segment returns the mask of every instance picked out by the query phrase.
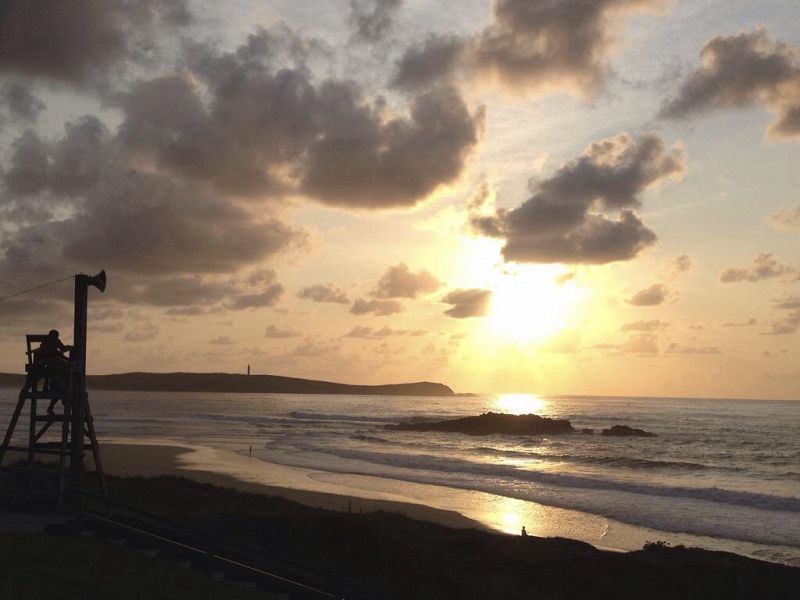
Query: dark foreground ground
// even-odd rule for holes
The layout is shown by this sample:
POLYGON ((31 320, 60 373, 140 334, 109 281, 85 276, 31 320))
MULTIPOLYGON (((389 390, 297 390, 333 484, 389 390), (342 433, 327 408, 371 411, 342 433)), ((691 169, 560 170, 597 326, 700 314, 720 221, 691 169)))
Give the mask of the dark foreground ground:
MULTIPOLYGON (((137 507, 329 572, 338 573, 388 595, 409 600, 478 599, 694 599, 800 598, 800 569, 758 561, 726 553, 653 545, 645 550, 624 554, 600 551, 587 544, 570 540, 500 535, 482 531, 452 529, 384 512, 350 514, 310 508, 279 498, 244 493, 174 477, 111 479, 114 496, 137 507)), ((23 542, 0 538, 0 598, 33 597, 108 598, 226 598, 255 597, 207 588, 195 594, 186 588, 184 595, 163 595, 166 591, 157 581, 175 574, 161 571, 146 572, 153 590, 146 595, 104 595, 96 585, 85 592, 62 596, 16 596, 7 594, 17 572, 30 568, 31 556, 39 556, 34 547, 26 553, 9 548, 27 548, 23 542)), ((130 562, 122 555, 105 554, 118 562, 104 569, 122 573, 112 580, 125 591, 125 577, 135 580, 143 574, 138 555, 130 562)), ((94 570, 96 546, 85 543, 76 556, 83 556, 63 568, 85 570, 87 579, 94 570)), ((54 583, 65 578, 45 555, 40 557, 54 583)), ((201 576, 186 572, 181 577, 201 576)))

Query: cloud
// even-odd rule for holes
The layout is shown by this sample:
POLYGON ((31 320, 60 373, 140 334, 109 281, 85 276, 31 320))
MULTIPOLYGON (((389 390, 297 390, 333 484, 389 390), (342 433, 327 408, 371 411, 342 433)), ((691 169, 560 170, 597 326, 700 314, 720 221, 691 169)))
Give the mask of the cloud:
POLYGON ((326 341, 316 340, 310 337, 300 344, 293 350, 292 354, 297 357, 318 358, 333 356, 337 354, 340 346, 332 341, 326 341))
POLYGON ((174 316, 179 317, 185 317, 198 316, 206 313, 206 311, 203 307, 197 306, 181 306, 179 307, 174 307, 168 308, 165 312, 166 315, 174 316))
POLYGON ((721 354, 721 348, 714 346, 697 347, 687 346, 676 343, 670 343, 666 351, 669 354, 687 354, 700 355, 721 354))
POLYGON ((323 89, 325 103, 331 104, 325 117, 326 130, 309 146, 306 161, 301 167, 301 192, 327 204, 356 208, 382 208, 412 206, 424 199, 442 185, 455 181, 461 173, 467 157, 478 141, 483 125, 483 110, 472 115, 455 87, 439 87, 423 93, 411 101, 408 119, 398 118, 382 121, 375 109, 359 106, 352 90, 331 84, 335 89, 323 89))
POLYGON ((353 38, 361 42, 374 43, 382 41, 393 29, 396 15, 402 5, 402 0, 350 0, 350 24, 353 30, 353 38))
POLYGON ((685 118, 698 113, 719 109, 746 107, 761 103, 777 117, 767 130, 767 136, 777 139, 784 138, 800 139, 800 62, 797 49, 789 44, 773 39, 763 27, 755 30, 730 36, 716 36, 706 43, 701 52, 702 65, 687 77, 676 97, 665 103, 659 114, 665 118, 685 118))
POLYGON ((4 179, 8 193, 0 199, 0 208, 15 225, 0 242, 0 271, 24 274, 43 270, 49 264, 76 270, 101 263, 107 268, 117 271, 139 271, 147 274, 228 272, 304 242, 304 235, 274 218, 258 215, 248 207, 190 182, 143 170, 133 165, 103 123, 93 116, 86 116, 67 124, 61 138, 45 141, 29 130, 13 142, 11 157, 4 179))
POLYGON ((666 301, 668 294, 668 289, 666 285, 660 284, 655 284, 647 288, 641 290, 626 300, 627 303, 634 306, 655 306, 660 305, 666 301))
POLYGON ((684 154, 678 149, 668 150, 663 140, 656 134, 646 134, 634 139, 623 132, 614 138, 592 143, 581 156, 561 166, 551 177, 532 183, 534 195, 514 209, 496 210, 492 215, 474 211, 470 220, 473 229, 482 235, 499 238, 505 241, 502 253, 506 261, 546 263, 576 263, 599 264, 631 259, 656 241, 656 234, 644 225, 633 209, 641 205, 640 194, 648 188, 668 178, 681 176, 686 170, 684 154), (616 219, 608 216, 607 212, 618 212, 616 219))
POLYGON ((620 352, 624 353, 646 355, 651 355, 658 354, 658 337, 650 333, 633 334, 620 348, 620 352))
POLYGON ((688 254, 684 254, 674 258, 671 262, 674 272, 677 273, 687 272, 692 269, 693 263, 692 259, 688 254))
POLYGON ((406 89, 418 89, 444 78, 463 78, 493 83, 520 94, 557 90, 567 90, 582 95, 597 93, 610 70, 609 57, 616 44, 616 32, 621 17, 636 11, 658 11, 669 3, 659 0, 596 0, 590 3, 579 0, 494 0, 491 22, 474 36, 461 38, 438 36, 429 37, 421 47, 411 47, 399 61, 393 81, 396 86, 406 89))
POLYGON ((399 302, 392 300, 381 300, 375 299, 367 300, 360 298, 355 301, 351 307, 350 312, 355 315, 360 315, 373 314, 377 316, 387 316, 402 312, 404 308, 399 302))
POLYGON ((349 300, 345 292, 336 287, 332 284, 317 284, 312 286, 303 288, 298 294, 298 298, 305 298, 317 303, 329 303, 348 304, 349 300))
POLYGON ((132 2, 124 0, 72 0, 66 3, 59 0, 39 0, 35 2, 24 0, 4 0, 0 5, 0 71, 30 77, 39 77, 80 86, 100 82, 116 64, 138 56, 154 40, 150 36, 146 42, 142 39, 152 33, 155 25, 160 24, 172 27, 188 24, 192 17, 181 0, 170 0, 166 2, 132 2))
POLYGON ((450 292, 442 298, 441 303, 450 304, 451 308, 447 309, 444 314, 453 318, 464 318, 481 317, 487 315, 490 309, 492 294, 492 290, 472 288, 474 289, 458 289, 450 292))
POLYGON ((382 339, 393 336, 402 336, 408 334, 408 330, 397 330, 387 327, 383 327, 379 329, 374 329, 370 327, 362 326, 356 326, 347 333, 342 336, 344 337, 366 339, 382 339))
POLYGON ((233 297, 225 306, 232 310, 240 310, 254 308, 270 307, 276 305, 285 290, 279 282, 268 286, 264 292, 253 294, 246 294, 233 297))
POLYGON ((754 282, 786 276, 798 275, 798 269, 786 264, 781 263, 774 258, 772 253, 761 253, 754 259, 752 267, 738 268, 729 268, 724 270, 720 275, 720 282, 727 283, 748 281, 749 282, 754 282))
POLYGON ((209 344, 219 346, 235 345, 233 344, 237 343, 227 336, 221 336, 216 338, 209 340, 209 344))
POLYGON ((483 110, 471 113, 456 87, 442 86, 416 94, 408 100, 407 111, 389 110, 384 99, 367 97, 357 82, 329 79, 316 83, 302 60, 313 45, 282 26, 270 30, 260 29, 233 53, 220 53, 210 46, 194 45, 190 49, 189 73, 167 75, 140 82, 118 101, 125 115, 119 134, 126 148, 165 169, 191 179, 209 182, 222 192, 255 198, 298 193, 335 206, 375 209, 416 205, 441 186, 456 181, 482 130, 483 110))
POLYGON ((272 324, 266 327, 265 337, 275 339, 283 339, 301 336, 300 332, 290 328, 282 328, 272 324))
MULTIPOLYGON (((207 280, 198 276, 162 277, 155 276, 142 280, 116 277, 113 289, 115 296, 130 304, 142 304, 166 307, 185 306, 202 306, 216 303, 226 297, 236 293, 236 288, 229 282, 225 281, 207 280)), ((175 315, 180 313, 173 312, 168 313, 175 315)))
POLYGON ((13 119, 17 121, 25 121, 32 122, 36 121, 40 112, 45 109, 45 104, 36 97, 29 88, 17 82, 13 82, 3 86, 0 90, 0 105, 5 105, 9 115, 13 119))
POLYGON ((726 322, 722 323, 722 327, 731 328, 748 327, 753 326, 757 324, 757 320, 754 318, 750 318, 745 321, 739 322, 726 322))
POLYGON ((783 208, 770 215, 768 218, 768 222, 777 230, 800 231, 800 206, 793 208, 783 208))
POLYGON ((463 62, 468 58, 468 48, 465 40, 456 36, 448 35, 430 34, 422 44, 409 47, 404 54, 398 61, 396 70, 390 83, 393 87, 408 91, 428 89, 445 81, 452 79, 458 69, 463 67, 463 62))
POLYGON ((669 323, 664 322, 660 320, 657 319, 653 320, 642 320, 625 323, 620 327, 620 331, 636 331, 649 332, 661 330, 669 327, 669 323))
POLYGON ((407 264, 401 263, 388 268, 378 283, 373 293, 376 297, 385 299, 390 298, 415 298, 421 294, 431 293, 437 290, 442 284, 436 277, 426 270, 422 270, 416 273, 411 272, 407 264))
POLYGON ((126 333, 124 337, 125 341, 138 343, 153 340, 159 335, 160 329, 157 325, 152 324, 149 320, 145 322, 137 324, 133 330, 126 333))
POLYGON ((773 308, 786 312, 785 316, 771 323, 769 331, 761 332, 763 335, 786 335, 796 333, 800 328, 800 296, 789 296, 783 298, 773 299, 773 308))

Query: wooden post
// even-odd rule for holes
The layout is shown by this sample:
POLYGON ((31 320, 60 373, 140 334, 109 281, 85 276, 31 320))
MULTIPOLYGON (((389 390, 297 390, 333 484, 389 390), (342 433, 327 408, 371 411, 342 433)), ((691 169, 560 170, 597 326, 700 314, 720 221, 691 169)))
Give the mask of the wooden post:
POLYGON ((70 490, 73 494, 76 509, 80 512, 82 505, 80 493, 83 479, 84 422, 85 414, 84 410, 86 362, 87 310, 89 276, 83 274, 75 275, 74 322, 73 349, 70 353, 71 372, 71 387, 69 393, 71 408, 71 440, 70 463, 70 490))

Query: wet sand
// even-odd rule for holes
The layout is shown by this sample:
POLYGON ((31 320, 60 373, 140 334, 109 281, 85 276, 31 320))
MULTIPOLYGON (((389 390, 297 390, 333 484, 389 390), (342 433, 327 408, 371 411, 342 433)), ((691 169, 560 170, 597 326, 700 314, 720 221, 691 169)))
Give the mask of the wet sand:
POLYGON ((438 509, 398 499, 398 495, 388 491, 359 490, 371 498, 333 492, 351 488, 336 483, 313 480, 315 472, 308 470, 269 464, 267 470, 263 461, 243 457, 238 454, 209 448, 178 445, 115 443, 104 442, 101 448, 104 469, 109 475, 154 477, 161 475, 182 476, 193 480, 246 492, 281 497, 307 506, 345 512, 364 512, 385 511, 454 528, 488 529, 481 523, 468 518, 457 512, 438 509), (309 486, 331 491, 300 489, 305 478, 309 486), (224 463, 218 471, 234 472, 235 476, 213 470, 215 463, 224 463))

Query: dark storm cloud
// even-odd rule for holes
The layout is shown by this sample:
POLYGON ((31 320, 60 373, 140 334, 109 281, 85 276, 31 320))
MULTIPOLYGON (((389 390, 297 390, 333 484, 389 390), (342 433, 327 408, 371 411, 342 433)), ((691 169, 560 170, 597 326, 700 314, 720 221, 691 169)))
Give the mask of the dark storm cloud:
POLYGON ((662 304, 666 301, 668 294, 668 287, 662 284, 655 284, 647 288, 641 290, 626 300, 627 303, 634 306, 657 306, 662 304))
POLYGON ((3 177, 6 188, 12 195, 25 195, 37 193, 47 185, 48 172, 48 165, 47 146, 33 130, 27 130, 11 143, 11 157, 3 177))
POLYGON ((415 298, 421 294, 431 293, 439 289, 441 283, 436 277, 426 270, 422 270, 416 273, 411 272, 407 264, 401 263, 388 268, 378 283, 373 293, 376 298, 415 298))
POLYGON ((461 172, 467 156, 479 139, 484 112, 471 113, 456 88, 440 86, 409 99, 408 116, 390 115, 383 100, 369 98, 355 82, 334 80, 313 81, 307 68, 293 58, 277 60, 282 48, 302 43, 284 31, 258 31, 233 53, 220 54, 205 45, 191 48, 191 77, 176 74, 140 82, 119 101, 126 117, 119 136, 127 148, 177 174, 210 183, 223 192, 252 197, 299 192, 328 204, 348 207, 375 208, 415 205, 441 186, 455 180, 461 172))
POLYGON ((363 42, 374 43, 382 40, 393 30, 396 15, 402 5, 403 0, 350 0, 350 23, 353 30, 353 38, 363 42))
POLYGON ((12 82, 3 86, 0 90, 0 106, 5 105, 9 115, 12 119, 20 121, 35 121, 41 111, 45 109, 45 104, 36 97, 28 87, 16 82, 12 82))
MULTIPOLYGON (((228 282, 207 281, 198 276, 186 276, 182 277, 152 277, 145 279, 124 277, 115 279, 113 293, 116 298, 124 298, 127 303, 166 307, 185 306, 202 306, 216 303, 236 292, 236 288, 228 282)), ((173 311, 169 314, 180 314, 173 311)))
POLYGON ((445 81, 452 80, 466 57, 467 48, 463 39, 455 36, 430 34, 421 45, 410 46, 397 63, 397 68, 391 82, 392 86, 403 90, 410 91, 422 89, 428 89, 445 81))
POLYGON ((473 213, 471 223, 474 230, 483 235, 505 240, 502 252, 506 261, 547 263, 559 262, 599 264, 632 259, 641 251, 655 242, 656 234, 644 225, 633 209, 641 205, 639 195, 649 187, 670 177, 679 176, 685 171, 685 158, 680 150, 669 150, 657 134, 648 134, 633 139, 625 133, 614 138, 594 143, 579 157, 563 165, 549 178, 533 183, 534 195, 515 209, 497 211, 493 214, 473 213), (606 215, 610 211, 619 212, 616 218, 606 215))
POLYGON ((474 289, 458 289, 450 292, 442 298, 441 303, 450 304, 451 308, 447 309, 444 314, 453 318, 464 318, 481 317, 487 315, 489 311, 491 302, 492 294, 491 290, 472 288, 474 289))
POLYGON ((51 194, 72 196, 87 193, 98 181, 103 169, 107 167, 111 158, 108 153, 113 151, 110 132, 97 117, 87 115, 65 125, 64 135, 55 142, 45 142, 32 130, 26 131, 12 143, 12 153, 4 179, 8 191, 15 196, 26 196, 45 191, 51 194))
POLYGON ((772 253, 762 253, 755 258, 751 267, 725 269, 720 275, 720 281, 724 283, 739 282, 754 282, 786 276, 793 276, 797 277, 800 273, 797 269, 787 264, 782 263, 775 259, 772 253))
POLYGON ((621 17, 631 12, 659 10, 668 3, 661 0, 596 0, 590 3, 583 0, 494 0, 492 22, 474 36, 461 38, 438 36, 429 37, 421 47, 411 47, 400 60, 393 81, 398 88, 411 89, 425 87, 435 80, 456 77, 488 79, 518 93, 543 91, 552 88, 567 88, 583 95, 597 92, 610 69, 608 58, 616 41, 614 33, 621 17))
POLYGON ((98 82, 114 65, 143 51, 147 44, 136 40, 158 22, 172 27, 187 24, 191 18, 183 2, 176 0, 166 2, 130 0, 39 0, 4 0, 0 5, 0 73, 7 72, 30 77, 38 77, 78 85, 98 82))
POLYGON ((367 300, 360 298, 355 301, 351 307, 350 312, 355 315, 362 315, 373 314, 377 316, 389 316, 398 313, 403 312, 404 308, 399 302, 392 300, 383 300, 375 299, 367 300))
POLYGON ((302 289, 298 294, 298 297, 311 300, 317 303, 328 303, 347 304, 350 302, 345 292, 341 290, 332 284, 316 284, 302 289))
POLYGON ((701 52, 702 65, 688 76, 675 98, 668 101, 661 109, 660 116, 667 118, 682 118, 716 109, 744 107, 761 103, 776 115, 776 119, 767 130, 768 135, 777 138, 800 138, 800 62, 797 49, 789 44, 771 38, 765 29, 760 29, 735 35, 714 37, 705 44, 701 52))
POLYGON ((478 141, 483 125, 483 110, 472 115, 455 87, 440 87, 425 92, 411 100, 408 118, 401 117, 383 120, 376 108, 363 105, 348 86, 332 83, 323 87, 324 126, 322 133, 309 147, 307 159, 302 166, 301 191, 324 203, 355 208, 378 208, 412 206, 432 193, 440 186, 455 181, 461 173, 467 157, 478 141))

